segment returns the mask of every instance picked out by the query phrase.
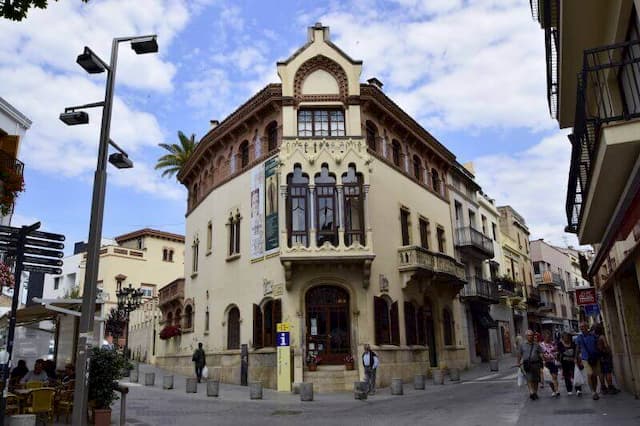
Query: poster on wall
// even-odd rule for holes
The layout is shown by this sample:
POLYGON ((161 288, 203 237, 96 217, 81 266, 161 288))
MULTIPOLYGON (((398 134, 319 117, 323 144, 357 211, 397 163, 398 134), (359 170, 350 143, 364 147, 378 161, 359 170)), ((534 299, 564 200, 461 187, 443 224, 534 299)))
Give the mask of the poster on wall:
POLYGON ((251 174, 250 203, 250 210, 251 214, 250 221, 250 244, 251 260, 264 257, 264 218, 263 214, 264 208, 264 166, 261 164, 252 170, 251 174))
POLYGON ((278 157, 275 157, 268 160, 264 163, 264 194, 265 200, 264 204, 265 220, 264 232, 265 250, 265 254, 269 254, 277 250, 279 246, 278 213, 278 177, 277 173, 278 157))

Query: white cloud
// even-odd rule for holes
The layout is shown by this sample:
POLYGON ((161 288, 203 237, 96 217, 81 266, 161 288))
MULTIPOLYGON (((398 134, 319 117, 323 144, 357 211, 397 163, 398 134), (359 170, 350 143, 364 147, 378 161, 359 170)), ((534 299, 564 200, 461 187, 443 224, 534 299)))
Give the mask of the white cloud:
POLYGON ((109 174, 109 181, 115 184, 132 190, 141 193, 157 194, 163 198, 182 202, 186 202, 186 191, 184 187, 178 184, 175 179, 162 178, 159 172, 147 163, 134 160, 134 167, 131 169, 125 169, 109 174))
POLYGON ((574 235, 563 233, 566 222, 564 210, 566 195, 566 186, 571 149, 565 131, 559 131, 526 150, 511 155, 499 154, 480 157, 473 161, 477 179, 484 191, 500 205, 510 205, 523 215, 532 234, 531 239, 543 238, 557 245, 571 244, 577 245, 577 240, 574 235))
POLYGON ((348 5, 339 10, 326 13, 322 18, 323 23, 330 26, 335 43, 364 61, 363 79, 376 76, 386 83, 391 96, 420 121, 448 129, 499 128, 524 127, 536 130, 553 128, 554 124, 549 118, 545 102, 544 57, 543 34, 532 21, 526 2, 512 0, 501 2, 486 0, 471 1, 463 8, 456 2, 426 2, 414 0, 399 0, 406 6, 377 13, 369 10, 365 13, 348 5), (406 12, 414 9, 421 10, 423 14, 406 12))

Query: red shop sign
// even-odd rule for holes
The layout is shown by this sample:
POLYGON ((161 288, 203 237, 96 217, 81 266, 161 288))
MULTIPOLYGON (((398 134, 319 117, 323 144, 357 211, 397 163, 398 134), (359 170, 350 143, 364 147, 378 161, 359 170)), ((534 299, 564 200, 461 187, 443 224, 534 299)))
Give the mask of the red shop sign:
POLYGON ((591 305, 597 303, 596 292, 596 288, 588 288, 584 289, 576 289, 576 295, 577 305, 591 305))

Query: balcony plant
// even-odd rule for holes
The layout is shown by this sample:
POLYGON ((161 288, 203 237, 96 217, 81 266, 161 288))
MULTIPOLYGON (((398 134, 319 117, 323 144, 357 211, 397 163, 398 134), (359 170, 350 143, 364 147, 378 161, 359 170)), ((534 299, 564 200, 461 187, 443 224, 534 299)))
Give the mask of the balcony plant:
POLYGON ((5 287, 10 288, 14 288, 14 275, 9 266, 5 263, 0 261, 0 289, 5 287))
POLYGON ((0 168, 0 212, 3 216, 8 214, 10 212, 13 205, 20 192, 24 192, 24 179, 21 173, 10 167, 3 168, 0 168))
POLYGON ((166 325, 160 332, 160 336, 159 334, 160 339, 165 340, 167 340, 174 337, 179 336, 182 334, 182 329, 178 326, 170 325, 166 325))
POLYGON ((92 349, 90 368, 88 397, 93 413, 94 422, 96 426, 111 424, 111 404, 119 398, 116 392, 117 382, 122 376, 122 371, 126 364, 125 358, 114 350, 95 348, 92 349))
POLYGON ((344 359, 345 365, 346 370, 353 370, 354 368, 354 359, 352 355, 351 354, 347 354, 344 359))

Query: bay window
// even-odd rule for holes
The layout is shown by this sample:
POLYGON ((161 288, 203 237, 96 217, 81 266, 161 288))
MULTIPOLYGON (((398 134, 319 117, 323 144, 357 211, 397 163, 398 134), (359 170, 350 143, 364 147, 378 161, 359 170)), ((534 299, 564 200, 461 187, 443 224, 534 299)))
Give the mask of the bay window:
POLYGON ((307 137, 345 136, 345 122, 344 111, 337 109, 302 109, 298 111, 298 136, 307 137))

